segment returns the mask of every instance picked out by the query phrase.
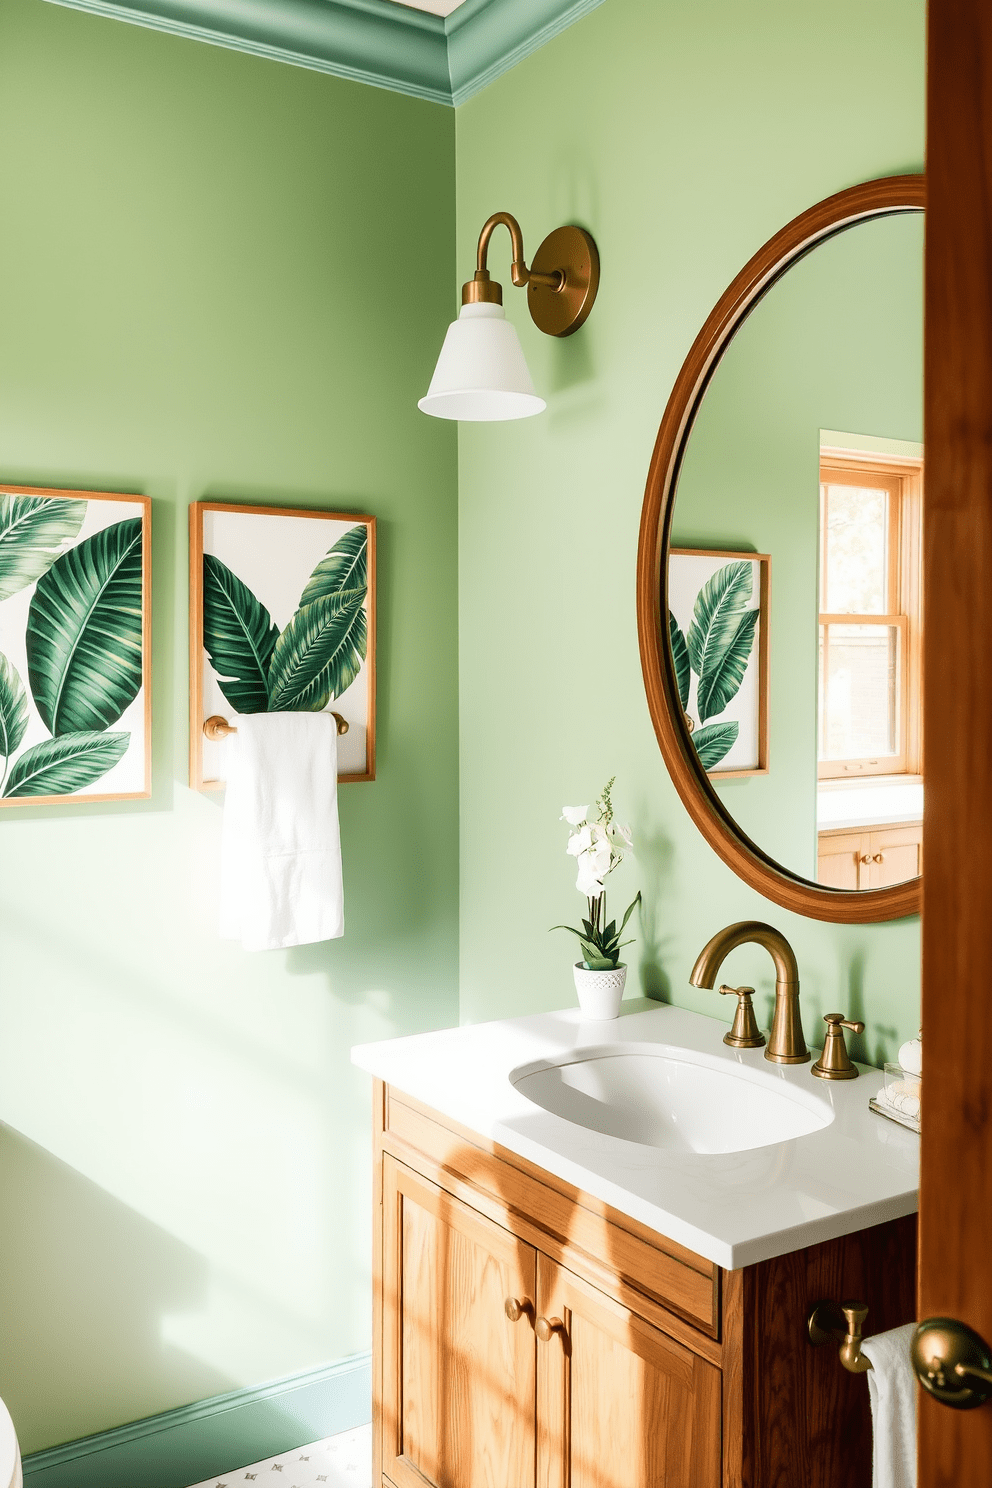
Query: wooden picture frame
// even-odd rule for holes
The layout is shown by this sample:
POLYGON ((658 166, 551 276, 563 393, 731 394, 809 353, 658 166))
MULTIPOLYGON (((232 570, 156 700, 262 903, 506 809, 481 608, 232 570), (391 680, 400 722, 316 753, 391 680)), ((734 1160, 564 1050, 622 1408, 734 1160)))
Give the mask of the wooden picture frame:
MULTIPOLYGON (((349 606, 345 619, 349 660, 336 673, 323 668, 319 674, 323 705, 342 716, 349 728, 338 736, 339 781, 362 782, 375 780, 375 516, 311 508, 279 507, 200 501, 190 505, 190 731, 189 770, 192 789, 213 791, 224 787, 224 742, 204 738, 205 719, 218 715, 235 726, 238 713, 269 711, 273 701, 271 668, 280 664, 275 648, 301 614, 303 594, 313 586, 310 603, 340 596, 355 577, 348 594, 363 592, 356 609, 349 606), (232 674, 230 654, 218 652, 217 605, 227 606, 237 633, 254 628, 265 671, 255 655, 247 659, 245 676, 232 674), (211 624, 215 656, 221 669, 216 671, 210 655, 211 624)), ((308 711, 317 696, 312 687, 297 700, 286 687, 278 700, 292 711, 308 711)))
POLYGON ((686 810, 712 849, 744 882, 775 903, 795 913, 828 922, 865 923, 894 919, 921 912, 923 882, 919 879, 879 889, 843 890, 816 884, 774 861, 742 831, 700 767, 682 713, 667 626, 667 561, 678 481, 693 425, 707 387, 721 359, 743 322, 775 282, 814 247, 863 220, 925 211, 926 185, 922 174, 880 178, 844 190, 816 204, 784 226, 757 251, 724 292, 700 330, 680 370, 662 418, 648 472, 641 516, 637 561, 637 619, 642 672, 649 711, 664 761, 686 810))
POLYGON ((736 550, 673 547, 669 551, 669 610, 684 636, 688 634, 695 599, 703 581, 729 564, 745 563, 751 566, 750 598, 742 607, 742 615, 756 612, 752 645, 743 676, 733 697, 720 712, 710 714, 700 727, 691 713, 699 680, 690 662, 686 715, 693 718, 690 734, 696 749, 703 729, 713 730, 730 721, 742 725, 722 756, 729 764, 702 765, 710 778, 727 779, 767 774, 769 769, 769 637, 771 570, 771 555, 736 550), (754 758, 754 764, 732 763, 732 757, 740 758, 754 758), (685 570, 685 584, 680 581, 679 569, 685 570), (697 563, 681 563, 677 560, 701 560, 697 563))
POLYGON ((151 797, 151 498, 137 493, 0 485, 0 807, 118 802, 151 797))

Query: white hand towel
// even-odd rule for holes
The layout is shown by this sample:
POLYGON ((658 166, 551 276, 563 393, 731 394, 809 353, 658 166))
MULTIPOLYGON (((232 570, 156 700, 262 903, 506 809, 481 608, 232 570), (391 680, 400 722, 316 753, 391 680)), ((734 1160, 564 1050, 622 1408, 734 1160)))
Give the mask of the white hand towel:
POLYGON ((277 713, 240 716, 229 746, 231 751, 222 833, 221 934, 253 951, 286 947, 341 937, 343 933, 343 897, 337 797, 337 723, 330 713, 277 713))
POLYGON ((899 1328, 865 1338, 861 1349, 873 1366, 867 1374, 872 1414, 873 1436, 873 1488, 917 1488, 917 1383, 910 1359, 910 1347, 916 1324, 911 1323, 899 1328))

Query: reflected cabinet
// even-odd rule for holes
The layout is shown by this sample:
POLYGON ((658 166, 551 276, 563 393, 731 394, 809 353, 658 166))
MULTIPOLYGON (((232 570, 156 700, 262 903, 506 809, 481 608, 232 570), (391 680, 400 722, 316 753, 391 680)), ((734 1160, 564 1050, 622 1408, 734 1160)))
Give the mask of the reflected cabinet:
POLYGON ((866 1381, 845 1373, 832 1350, 812 1350, 806 1340, 805 1315, 818 1298, 854 1292, 870 1300, 873 1331, 913 1317, 915 1220, 901 1220, 740 1270, 727 1271, 631 1220, 377 1083, 375 1133, 374 1485, 378 1488, 750 1488, 801 1481, 805 1488, 867 1488, 871 1480, 871 1435, 866 1381))

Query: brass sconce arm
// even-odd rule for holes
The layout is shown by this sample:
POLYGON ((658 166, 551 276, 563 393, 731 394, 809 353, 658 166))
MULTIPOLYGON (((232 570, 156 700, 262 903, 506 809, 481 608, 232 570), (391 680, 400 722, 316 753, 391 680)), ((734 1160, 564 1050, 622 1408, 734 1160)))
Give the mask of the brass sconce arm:
MULTIPOLYGON (((560 290, 565 282, 565 274, 560 268, 547 273, 527 267, 525 260, 522 231, 518 222, 509 212, 498 212, 489 217, 481 230, 477 251, 477 269, 472 283, 492 284, 487 265, 489 245, 494 230, 500 225, 505 225, 510 234, 512 255, 511 270, 511 280, 515 287, 521 288, 530 283, 539 284, 555 291, 560 290)), ((499 292, 495 303, 502 303, 501 287, 496 283, 493 288, 499 292)), ((470 285, 463 287, 463 303, 467 302, 465 291, 469 289, 470 285)))
POLYGON ((584 229, 574 226, 564 226, 554 230, 539 246, 529 267, 525 259, 522 230, 514 215, 499 211, 488 218, 479 235, 475 275, 462 286, 462 305, 479 304, 503 305, 502 286, 492 279, 488 267, 488 253, 493 232, 501 225, 507 228, 511 241, 511 281, 516 288, 527 288, 530 313, 537 327, 550 336, 568 336, 584 323, 595 300, 599 281, 599 257, 594 240, 584 229))

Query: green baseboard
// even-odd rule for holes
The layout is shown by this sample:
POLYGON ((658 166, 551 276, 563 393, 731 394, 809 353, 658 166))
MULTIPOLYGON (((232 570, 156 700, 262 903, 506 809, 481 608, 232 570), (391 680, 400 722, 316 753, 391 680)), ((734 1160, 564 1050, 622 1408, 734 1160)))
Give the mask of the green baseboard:
POLYGON ((369 1422, 371 1415, 371 1355, 363 1353, 334 1364, 252 1388, 238 1390, 30 1455, 23 1462, 27 1488, 180 1488, 369 1422))

